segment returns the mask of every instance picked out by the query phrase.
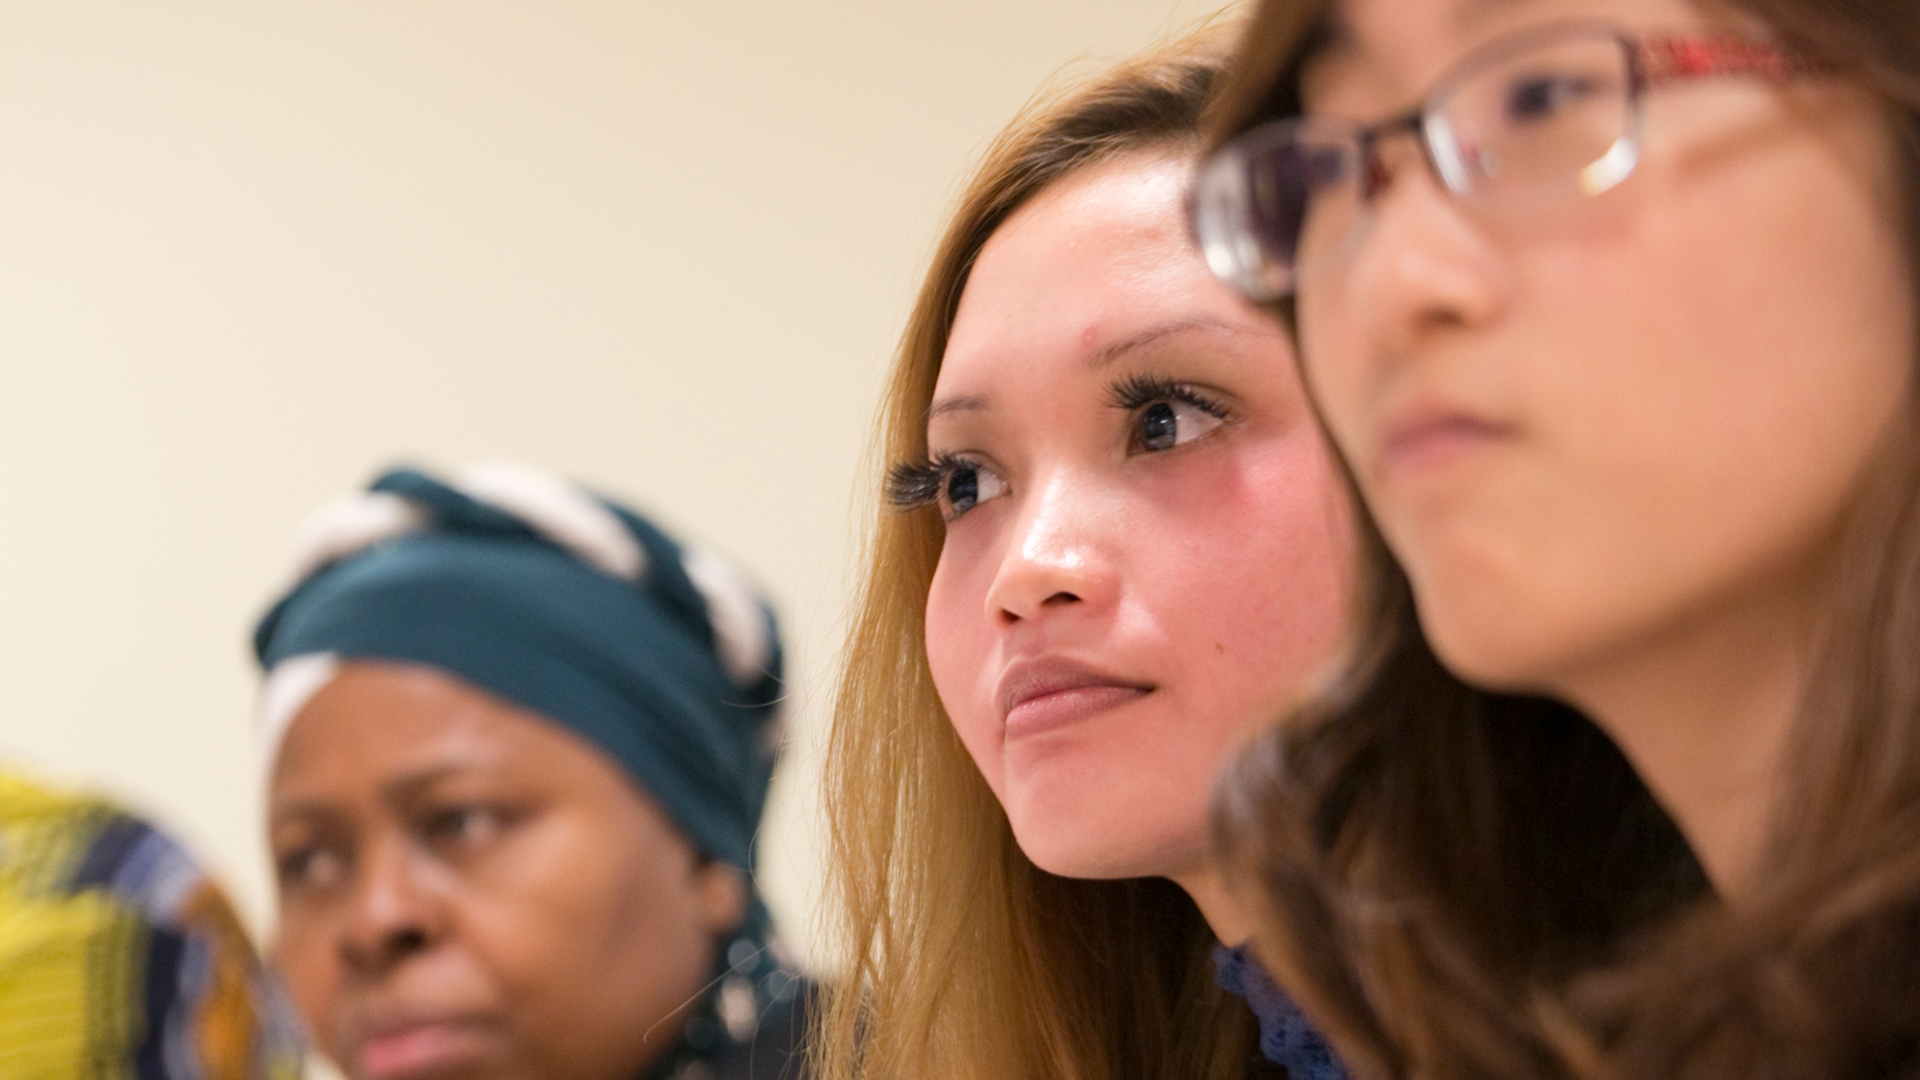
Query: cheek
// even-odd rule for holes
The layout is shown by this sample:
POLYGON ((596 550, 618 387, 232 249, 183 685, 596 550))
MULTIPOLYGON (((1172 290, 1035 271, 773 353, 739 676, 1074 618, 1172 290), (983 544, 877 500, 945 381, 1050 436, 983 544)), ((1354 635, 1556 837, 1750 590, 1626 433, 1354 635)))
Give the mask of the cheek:
POLYGON ((1823 142, 1804 139, 1759 165, 1716 172, 1696 183, 1668 176, 1660 198, 1638 208, 1638 252, 1615 251, 1607 266, 1577 281, 1611 316, 1596 339, 1617 344, 1558 375, 1559 404, 1572 416, 1588 401, 1586 421, 1571 430, 1586 458, 1615 464, 1623 499, 1640 490, 1646 502, 1700 536, 1755 537, 1822 529, 1829 518, 1905 397, 1912 345, 1910 275, 1881 201, 1857 173, 1875 171, 1823 142))
POLYGON ((519 858, 499 861, 490 873, 472 882, 463 904, 464 942, 512 1010, 518 1029, 535 1059, 625 1061, 644 1053, 644 1034, 694 993, 706 976, 716 943, 699 927, 690 887, 690 855, 583 814, 526 839, 519 858))
POLYGON ((470 898, 464 927, 471 952, 477 954, 513 1018, 529 1073, 555 1077, 634 1074, 665 1045, 659 1032, 674 1010, 694 996, 710 974, 717 943, 697 923, 689 890, 690 866, 687 854, 669 845, 650 845, 627 830, 589 827, 591 823, 549 836, 537 858, 525 858, 470 898))
POLYGON ((664 947, 673 946, 674 898, 667 884, 678 862, 662 851, 657 866, 642 856, 632 831, 604 821, 614 812, 580 810, 551 814, 536 834, 518 838, 513 857, 493 860, 485 872, 469 878, 467 929, 488 953, 503 978, 530 984, 573 979, 569 973, 607 968, 614 952, 635 936, 658 935, 664 947))
POLYGON ((955 569, 954 560, 943 553, 929 586, 924 615, 924 636, 929 665, 934 681, 944 697, 948 687, 956 685, 958 673, 969 670, 968 657, 978 650, 980 633, 974 625, 982 621, 983 597, 981 590, 970 585, 962 571, 955 569))
POLYGON ((320 928, 318 918, 310 913, 292 912, 282 906, 277 934, 271 953, 272 962, 298 1013, 329 1055, 339 1055, 343 1050, 332 1037, 330 1011, 345 1004, 339 992, 341 969, 337 951, 326 944, 331 938, 320 928))
POLYGON ((1837 169, 1821 143, 1801 141, 1722 168, 1709 159, 1689 169, 1650 167, 1627 187, 1581 206, 1575 232, 1507 238, 1519 291, 1504 323, 1488 328, 1487 349, 1523 410, 1528 446, 1476 491, 1471 513, 1420 520, 1392 535, 1418 591, 1433 644, 1457 671, 1490 684, 1553 689, 1565 668, 1640 642, 1682 618, 1815 565, 1873 450, 1906 399, 1912 343, 1910 277, 1883 208, 1852 166, 1837 169))
POLYGON ((1343 495, 1335 487, 1322 444, 1311 431, 1303 429, 1239 459, 1237 465, 1186 484, 1183 512, 1165 525, 1175 539, 1138 579, 1150 591, 1170 643, 1196 671, 1191 685, 1215 698, 1211 711, 1238 731, 1251 718, 1268 719, 1329 661, 1342 635, 1349 592, 1350 525, 1343 495))
POLYGON ((987 594, 993 569, 977 538, 955 529, 949 536, 929 588, 925 618, 925 646, 932 679, 949 718, 991 787, 1000 791, 998 721, 987 682, 997 638, 987 616, 987 594))
MULTIPOLYGON (((1367 400, 1373 375, 1366 361, 1366 347, 1362 328, 1327 301, 1311 302, 1303 299, 1297 306, 1301 359, 1297 362, 1305 394, 1319 414, 1316 423, 1324 425, 1326 438, 1363 476, 1368 469, 1360 457, 1367 400)), ((1331 458, 1320 452, 1327 463, 1329 490, 1339 488, 1331 473, 1331 458)))

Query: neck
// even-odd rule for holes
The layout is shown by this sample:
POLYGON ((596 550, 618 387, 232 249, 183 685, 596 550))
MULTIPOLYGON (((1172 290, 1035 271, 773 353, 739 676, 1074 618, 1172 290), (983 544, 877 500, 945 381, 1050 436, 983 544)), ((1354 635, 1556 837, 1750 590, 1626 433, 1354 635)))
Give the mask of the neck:
POLYGON ((1193 900, 1217 938, 1227 946, 1239 946, 1251 938, 1254 929, 1252 918, 1231 891, 1216 868, 1209 866, 1171 877, 1193 900))
POLYGON ((1625 655, 1612 657, 1556 682, 1559 693, 1589 715, 1612 738, 1687 839, 1720 897, 1737 903, 1763 850, 1779 788, 1780 769, 1810 668, 1809 606, 1776 598, 1670 630, 1625 655))

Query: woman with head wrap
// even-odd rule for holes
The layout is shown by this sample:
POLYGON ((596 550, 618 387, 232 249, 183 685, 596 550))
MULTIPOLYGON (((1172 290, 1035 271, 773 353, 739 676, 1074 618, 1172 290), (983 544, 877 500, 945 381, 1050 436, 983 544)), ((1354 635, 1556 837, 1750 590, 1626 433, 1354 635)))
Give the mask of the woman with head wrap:
POLYGON ((280 888, 277 961, 317 1044, 355 1080, 450 1076, 634 1080, 782 1076, 795 1052, 801 989, 767 946, 767 916, 749 886, 750 855, 778 740, 780 654, 771 613, 733 569, 712 555, 680 546, 636 514, 524 466, 471 468, 445 483, 408 469, 386 473, 365 493, 321 511, 298 542, 293 587, 259 623, 254 646, 267 675, 261 705, 270 781, 268 830, 280 888))

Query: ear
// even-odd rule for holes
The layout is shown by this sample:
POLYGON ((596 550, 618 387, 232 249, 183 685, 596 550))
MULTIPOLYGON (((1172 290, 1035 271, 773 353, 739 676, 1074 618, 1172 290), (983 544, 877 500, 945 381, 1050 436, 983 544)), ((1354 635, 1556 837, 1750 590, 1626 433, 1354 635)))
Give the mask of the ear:
POLYGON ((694 868, 694 889, 701 929, 717 939, 736 929, 745 917, 748 901, 748 889, 744 873, 738 868, 716 860, 704 860, 694 868))

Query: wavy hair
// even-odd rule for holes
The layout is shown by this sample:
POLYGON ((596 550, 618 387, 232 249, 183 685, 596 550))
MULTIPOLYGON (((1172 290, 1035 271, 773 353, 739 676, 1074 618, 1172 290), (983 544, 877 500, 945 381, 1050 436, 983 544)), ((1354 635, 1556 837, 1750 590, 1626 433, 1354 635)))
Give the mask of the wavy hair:
MULTIPOLYGON (((1463 683, 1438 663, 1416 620, 1409 584, 1355 493, 1360 565, 1354 647, 1344 678, 1293 722, 1268 730, 1229 767, 1218 792, 1214 833, 1232 875, 1259 910, 1261 951, 1358 1073, 1451 1077, 1828 1077, 1920 1072, 1920 599, 1920 404, 1909 382, 1908 420, 1883 449, 1839 542, 1833 630, 1804 699, 1758 887, 1735 911, 1717 903, 1691 851, 1616 748, 1584 715, 1554 700, 1488 692, 1463 683)), ((1904 182, 1908 266, 1920 263, 1920 24, 1910 0, 1732 0, 1727 4, 1883 96, 1904 182)), ((1220 141, 1268 118, 1298 114, 1300 64, 1318 45, 1331 0, 1266 0, 1251 24, 1212 132, 1220 141)))
POLYGON ((876 508, 865 542, 865 571, 847 641, 827 744, 825 803, 829 829, 832 937, 846 959, 821 1007, 814 1045, 814 1076, 830 1080, 1107 1080, 1245 1076, 1256 1055, 1250 1014, 1213 985, 1210 930, 1186 894, 1165 880, 1078 881, 1043 872, 1022 855, 1000 806, 953 730, 932 683, 924 641, 925 604, 945 529, 934 509, 900 512, 877 505, 886 466, 925 456, 927 412, 962 290, 981 248, 1000 225, 1044 188, 1089 167, 1129 153, 1195 153, 1231 39, 1212 23, 1115 67, 1042 92, 988 148, 949 223, 914 305, 885 390, 869 479, 876 508))

